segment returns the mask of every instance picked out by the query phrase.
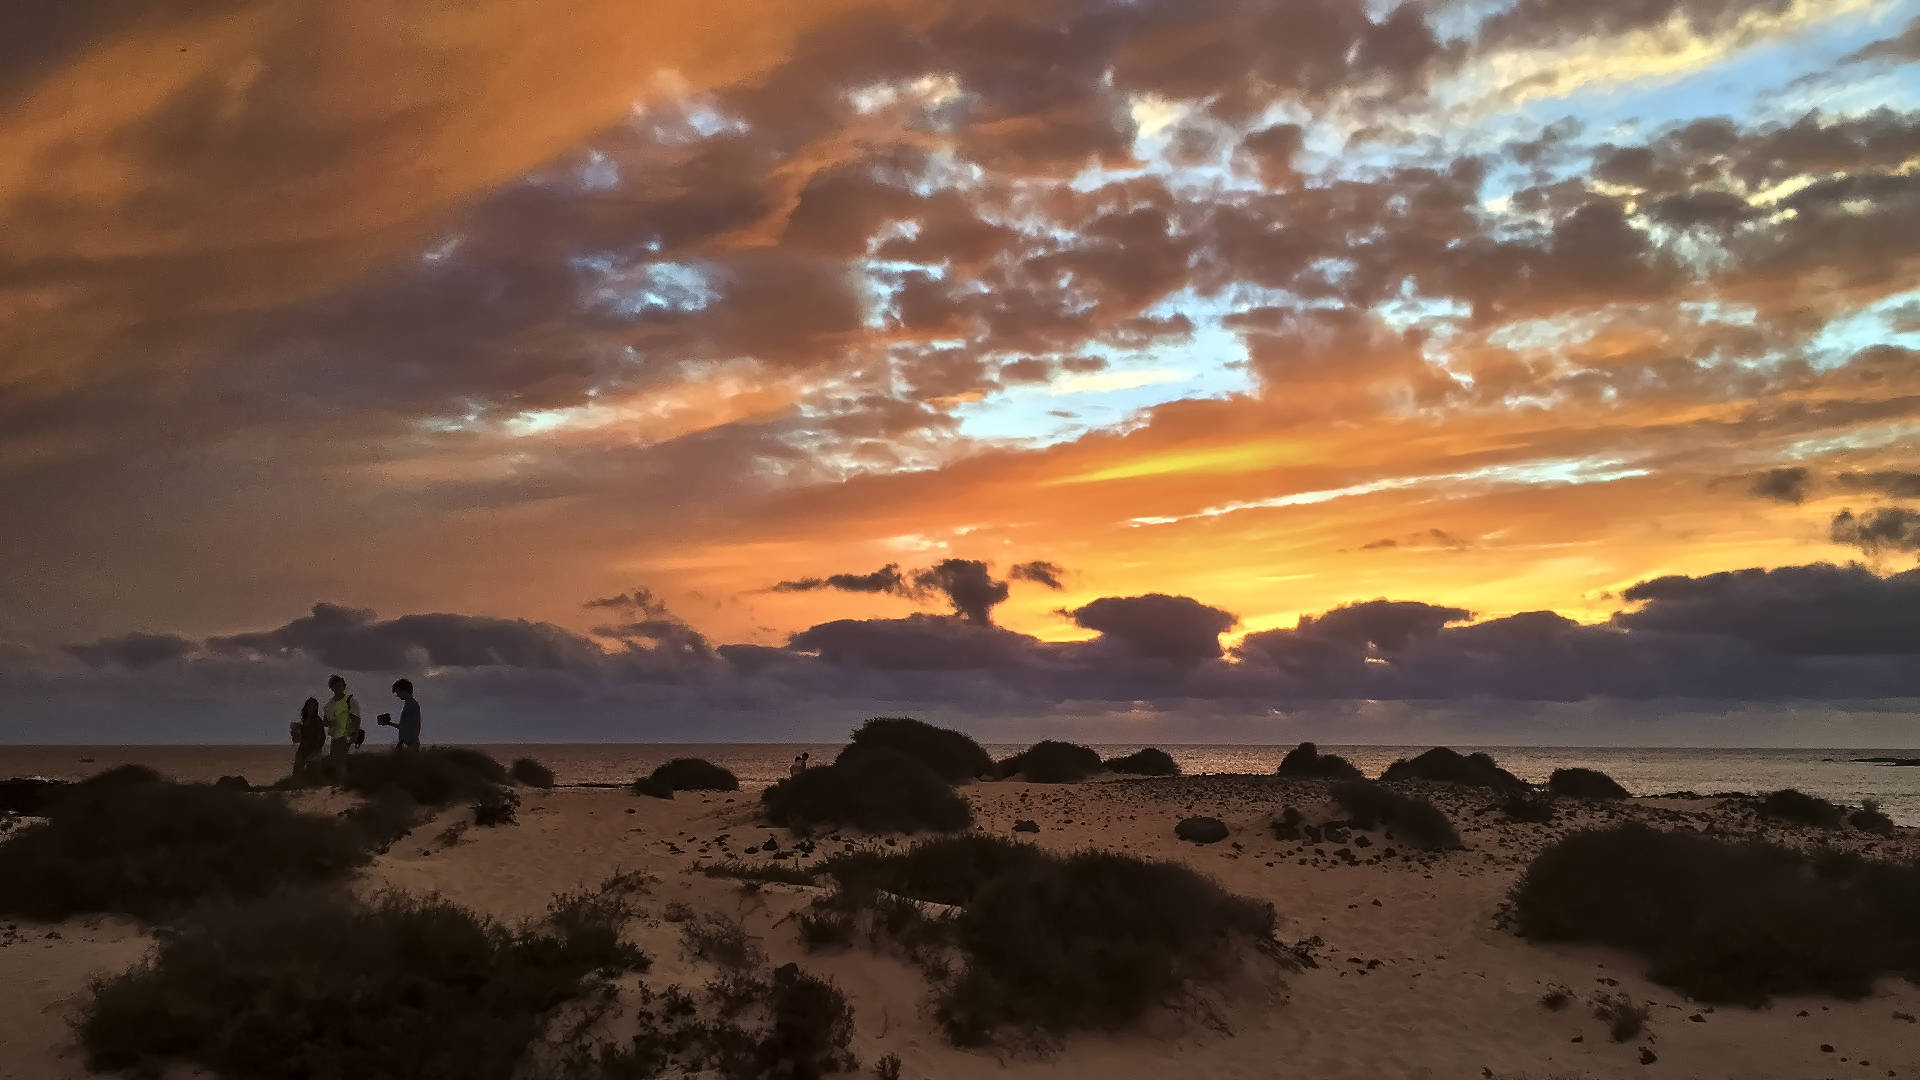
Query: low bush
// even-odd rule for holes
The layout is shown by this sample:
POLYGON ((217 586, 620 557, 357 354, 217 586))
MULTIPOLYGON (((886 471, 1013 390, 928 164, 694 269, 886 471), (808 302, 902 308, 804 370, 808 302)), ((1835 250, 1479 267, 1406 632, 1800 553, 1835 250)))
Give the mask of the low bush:
POLYGON ((852 942, 855 931, 855 920, 849 912, 828 910, 802 913, 798 919, 801 940, 809 950, 847 946, 852 942))
POLYGON ((48 807, 46 819, 21 829, 0 846, 0 912, 38 919, 57 919, 81 912, 117 912, 148 918, 165 916, 210 898, 260 898, 285 886, 342 878, 366 860, 367 835, 356 823, 295 812, 276 798, 209 786, 143 781, 77 785, 48 807))
POLYGON ((169 783, 168 779, 150 767, 137 764, 125 764, 115 766, 73 784, 73 789, 77 791, 98 791, 145 785, 169 783))
POLYGON ((1551 774, 1546 784, 1547 790, 1554 794, 1573 798, 1592 799, 1623 799, 1629 797, 1628 791, 1603 772, 1588 768, 1575 767, 1557 769, 1551 774))
POLYGON ((1181 771, 1178 765, 1169 754, 1159 749, 1149 747, 1127 755, 1106 759, 1102 766, 1110 771, 1135 775, 1158 776, 1168 776, 1179 775, 1181 771))
POLYGON ((1807 825, 1825 829, 1838 829, 1845 822, 1846 814, 1842 808, 1826 800, 1790 788, 1773 792, 1762 798, 1757 811, 1760 816, 1773 820, 1807 825))
POLYGON ((1321 755, 1315 743, 1302 742, 1284 756, 1276 771, 1277 775, 1301 778, 1313 777, 1338 780, 1363 779, 1361 771, 1340 755, 1321 755))
POLYGON ((734 774, 722 767, 699 758, 678 758, 661 765, 654 770, 649 778, 657 784, 663 784, 675 791, 738 791, 739 783, 734 774))
POLYGON ((803 830, 817 825, 850 826, 877 831, 950 831, 965 828, 972 820, 970 806, 938 775, 916 759, 892 751, 874 750, 825 767, 810 769, 766 789, 762 795, 764 814, 772 824, 803 830))
POLYGON ((775 969, 768 1004, 770 1022, 756 1049, 758 1075, 779 1080, 806 1080, 856 1069, 859 1063, 849 1048, 853 1027, 853 1012, 843 993, 831 982, 804 972, 792 963, 775 969))
POLYGON ((519 805, 519 797, 509 790, 501 789, 488 794, 475 802, 472 807, 474 825, 482 827, 495 827, 516 824, 519 805))
POLYGON ((1348 813, 1355 827, 1366 828, 1384 826, 1400 839, 1415 847, 1425 850, 1444 850, 1461 847, 1457 833, 1445 814, 1425 800, 1394 791, 1382 785, 1363 780, 1351 780, 1335 783, 1330 790, 1330 796, 1348 813))
POLYGON ((1101 771, 1102 763, 1098 753, 1085 746, 1054 740, 1044 740, 998 764, 997 771, 1001 777, 1020 776, 1033 783, 1063 783, 1080 781, 1101 771))
POLYGON ((1849 815, 1848 822, 1854 829, 1876 835, 1893 836, 1895 827, 1891 819, 1879 809, 1879 805, 1874 799, 1863 800, 1863 806, 1849 815))
POLYGON ((709 864, 700 868, 702 873, 708 876, 767 883, 771 882, 798 885, 807 885, 813 882, 814 876, 811 871, 778 863, 754 864, 736 860, 709 864))
POLYGON ((424 750, 383 753, 353 753, 344 758, 341 787, 371 796, 398 790, 421 805, 438 807, 487 798, 508 781, 505 769, 482 752, 465 749, 436 747, 424 750))
POLYGON ((1609 996, 1603 996, 1594 1003, 1594 1016, 1607 1024, 1611 1040, 1618 1043, 1631 1040, 1643 1031, 1650 1011, 1647 1007, 1638 1003, 1626 992, 1617 992, 1609 996))
POLYGON ((1236 938, 1270 939, 1275 920, 1271 906, 1229 894, 1214 882, 1178 864, 1146 862, 1124 855, 1088 851, 1061 858, 1017 860, 981 885, 955 920, 953 931, 966 959, 965 967, 941 993, 936 1016, 957 1045, 979 1044, 1003 1025, 1056 1032, 1087 1028, 1112 1030, 1126 1026, 1190 979, 1220 975, 1233 959, 1236 938))
POLYGON ((591 972, 645 970, 645 955, 619 939, 620 907, 607 901, 570 898, 557 903, 550 924, 514 931, 439 899, 388 894, 363 907, 343 897, 311 895, 203 914, 161 939, 151 960, 122 975, 97 981, 76 1028, 90 1070, 158 1070, 167 1063, 193 1064, 223 1077, 269 1078, 356 1077, 457 1077, 508 1080, 554 1006, 582 993, 582 979, 591 972))
POLYGON ((636 779, 631 785, 629 789, 633 794, 668 800, 673 798, 674 790, 670 783, 651 776, 636 779))
POLYGON ((740 970, 758 965, 764 959, 753 939, 740 924, 722 915, 712 914, 684 921, 681 927, 682 943, 690 954, 729 970, 740 970))
POLYGON ((1816 859, 1777 844, 1725 842, 1690 831, 1662 832, 1640 825, 1624 825, 1569 836, 1537 856, 1516 885, 1512 897, 1516 930, 1525 937, 1553 941, 1590 941, 1627 949, 1649 960, 1651 978, 1703 1000, 1757 1004, 1774 994, 1822 993, 1851 998, 1869 993, 1875 975, 1890 971, 1920 978, 1920 928, 1910 916, 1920 902, 1920 864, 1875 863, 1853 856, 1829 854, 1816 859))
POLYGON ((520 758, 515 761, 508 772, 513 781, 525 786, 541 789, 550 789, 554 786, 555 778, 551 770, 534 759, 528 758, 520 758))
POLYGON ((848 895, 867 897, 880 890, 907 897, 947 905, 966 906, 986 883, 1001 875, 1046 859, 1045 855, 1032 846, 978 833, 923 841, 898 854, 864 851, 834 856, 820 865, 819 872, 834 879, 848 895))
POLYGON ((1528 785, 1513 774, 1499 767, 1490 756, 1482 752, 1462 755, 1448 748, 1435 747, 1411 759, 1397 760, 1380 777, 1381 781, 1422 780, 1505 790, 1527 789, 1528 785))
POLYGON ((1515 791, 1507 796, 1501 805, 1501 813, 1511 821, 1531 823, 1550 823, 1555 818, 1555 808, 1551 799, 1534 793, 1515 791))
POLYGON ((961 732, 935 726, 915 718, 872 718, 853 733, 850 745, 842 751, 842 755, 873 750, 888 750, 913 758, 950 783, 956 783, 992 774, 994 767, 992 759, 975 740, 961 732))

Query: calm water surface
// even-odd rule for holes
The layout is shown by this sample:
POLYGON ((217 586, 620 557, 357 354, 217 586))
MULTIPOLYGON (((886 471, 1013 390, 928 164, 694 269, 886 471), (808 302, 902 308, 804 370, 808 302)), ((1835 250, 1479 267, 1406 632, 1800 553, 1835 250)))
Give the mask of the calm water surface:
MULTIPOLYGON (((1920 767, 1891 767, 1853 761, 1864 756, 1920 757, 1917 749, 1743 749, 1511 747, 1457 747, 1461 751, 1483 750, 1524 780, 1542 782, 1557 767, 1582 766, 1603 770, 1637 796, 1687 790, 1703 794, 1727 791, 1767 792, 1789 786, 1848 805, 1875 798, 1896 822, 1920 827, 1920 767)), ((529 755, 551 767, 562 784, 627 782, 674 756, 704 757, 733 771, 748 786, 764 785, 785 776, 793 756, 806 749, 819 761, 832 759, 834 744, 716 743, 711 744, 562 744, 483 747, 503 761, 529 755)), ((0 747, 0 776, 83 777, 116 764, 138 761, 181 780, 211 780, 223 775, 240 775, 265 783, 287 773, 291 748, 234 746, 200 747, 0 747)), ((1289 746, 1162 744, 1187 773, 1271 773, 1289 746)), ((1395 760, 1421 752, 1426 746, 1346 746, 1323 743, 1321 750, 1346 756, 1371 776, 1395 760)), ((1095 744, 1104 757, 1139 750, 1139 744, 1095 744)), ((997 758, 1018 751, 1020 745, 984 744, 997 758)), ((383 732, 370 735, 369 747, 381 739, 383 732)))

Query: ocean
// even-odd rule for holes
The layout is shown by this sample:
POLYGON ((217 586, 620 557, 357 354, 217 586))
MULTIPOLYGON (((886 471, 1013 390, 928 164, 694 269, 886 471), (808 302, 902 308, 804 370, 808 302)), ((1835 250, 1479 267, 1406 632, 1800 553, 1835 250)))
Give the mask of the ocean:
MULTIPOLYGON (((1578 766, 1601 769, 1637 796, 1689 790, 1701 794, 1731 791, 1762 793, 1788 787, 1848 805, 1874 798, 1899 825, 1920 826, 1920 767, 1898 767, 1855 761, 1867 757, 1920 757, 1920 750, 1909 748, 1856 749, 1769 749, 1588 747, 1456 746, 1461 752, 1483 750, 1521 778, 1540 783, 1556 768, 1578 766)), ((481 747, 504 761, 529 755, 550 767, 561 785, 626 783, 672 757, 702 757, 729 768, 750 788, 784 778, 794 756, 805 750, 819 763, 832 759, 836 744, 742 743, 670 744, 622 743, 494 745, 481 747)), ((258 783, 270 782, 289 771, 290 746, 0 746, 0 775, 78 779, 120 763, 138 762, 180 780, 205 781, 236 774, 258 783)), ((1271 773, 1289 747, 1276 745, 1160 744, 1187 773, 1271 773)), ((1396 759, 1420 753, 1426 746, 1359 746, 1322 744, 1321 751, 1345 756, 1373 776, 1396 759)), ((1141 744, 1094 744, 1103 757, 1139 750, 1141 744)), ((1016 752, 1022 746, 990 743, 984 747, 997 758, 1016 752)), ((384 744, 383 732, 373 732, 369 741, 384 744)))

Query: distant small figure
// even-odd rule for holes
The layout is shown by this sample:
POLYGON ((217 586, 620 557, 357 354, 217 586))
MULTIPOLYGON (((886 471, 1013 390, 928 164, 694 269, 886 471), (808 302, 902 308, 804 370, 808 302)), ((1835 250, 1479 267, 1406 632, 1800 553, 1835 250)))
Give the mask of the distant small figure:
POLYGON ((291 733, 295 747, 292 775, 296 781, 305 780, 316 768, 320 762, 326 739, 326 727, 323 721, 318 700, 311 697, 303 703, 299 720, 291 725, 291 733))
POLYGON ((392 692, 403 702, 400 720, 396 724, 390 714, 383 713, 376 719, 380 725, 398 727, 395 751, 412 750, 416 751, 420 749, 421 714, 420 705, 414 697, 414 687, 409 679, 401 678, 392 685, 392 692))
POLYGON ((342 676, 335 674, 327 680, 332 695, 323 708, 331 740, 328 749, 328 765, 335 781, 344 779, 346 758, 358 739, 364 739, 361 723, 361 716, 356 700, 347 693, 347 684, 342 676))
POLYGON ((809 752, 801 752, 794 760, 790 768, 790 777, 797 777, 808 768, 809 752))

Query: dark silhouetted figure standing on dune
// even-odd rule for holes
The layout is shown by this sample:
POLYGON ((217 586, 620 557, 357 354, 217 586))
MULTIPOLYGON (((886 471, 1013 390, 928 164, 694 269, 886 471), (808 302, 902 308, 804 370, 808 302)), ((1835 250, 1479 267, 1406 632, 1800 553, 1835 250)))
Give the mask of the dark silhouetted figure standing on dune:
POLYGON ((392 685, 392 692, 403 701, 400 719, 396 725, 390 714, 383 713, 376 720, 381 726, 393 726, 397 728, 396 751, 418 750, 420 746, 421 720, 421 708, 414 696, 414 687, 409 679, 401 678, 392 685))
POLYGON ((304 779, 320 762, 325 743, 326 727, 323 721, 318 700, 310 696, 302 707, 300 719, 293 727, 293 740, 296 746, 292 774, 296 780, 304 779))
POLYGON ((790 777, 796 777, 805 771, 808 767, 809 752, 801 752, 794 760, 790 768, 790 777))

